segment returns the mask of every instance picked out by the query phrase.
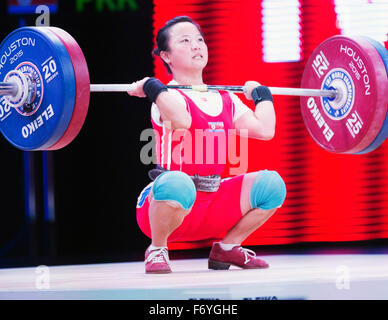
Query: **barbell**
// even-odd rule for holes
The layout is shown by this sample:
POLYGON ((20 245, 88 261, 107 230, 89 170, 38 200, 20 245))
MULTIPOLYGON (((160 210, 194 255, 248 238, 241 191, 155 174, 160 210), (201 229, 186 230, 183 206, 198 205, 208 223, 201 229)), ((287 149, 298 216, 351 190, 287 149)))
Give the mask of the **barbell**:
MULTIPOLYGON (((13 145, 22 150, 34 151, 39 150, 55 150, 65 147, 74 140, 83 126, 89 107, 90 92, 126 92, 132 89, 131 84, 90 84, 89 74, 87 64, 81 49, 73 37, 65 31, 56 27, 23 27, 12 32, 0 44, 0 84, 0 129, 5 138, 13 145)), ((285 88, 273 87, 269 88, 273 95, 287 95, 300 96, 300 109, 307 130, 315 142, 325 150, 335 153, 360 154, 371 152, 380 146, 388 135, 388 53, 382 44, 367 37, 348 37, 339 34, 323 41, 312 53, 306 64, 301 81, 301 88, 285 88)), ((227 86, 211 85, 191 86, 167 85, 172 89, 205 91, 212 90, 224 90, 234 92, 243 92, 243 86, 227 86)))

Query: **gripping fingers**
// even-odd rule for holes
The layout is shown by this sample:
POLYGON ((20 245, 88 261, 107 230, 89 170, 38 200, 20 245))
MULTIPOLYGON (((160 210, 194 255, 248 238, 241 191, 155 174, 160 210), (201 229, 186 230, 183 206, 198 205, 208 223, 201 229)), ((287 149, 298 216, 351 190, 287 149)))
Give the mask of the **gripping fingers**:
POLYGON ((126 91, 129 95, 138 97, 142 98, 146 97, 146 96, 143 90, 143 86, 145 82, 150 78, 148 77, 146 77, 141 80, 135 82, 131 84, 130 85, 130 90, 126 91))
POLYGON ((259 84, 261 83, 254 81, 248 81, 244 84, 243 91, 245 96, 248 100, 252 100, 252 98, 251 94, 253 89, 261 85, 259 84))

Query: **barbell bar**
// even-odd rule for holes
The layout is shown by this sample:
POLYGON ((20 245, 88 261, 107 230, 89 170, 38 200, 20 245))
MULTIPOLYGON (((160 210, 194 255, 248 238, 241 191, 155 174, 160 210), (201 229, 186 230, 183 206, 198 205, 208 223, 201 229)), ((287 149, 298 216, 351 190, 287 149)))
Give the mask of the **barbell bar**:
MULTIPOLYGON (((328 90, 311 89, 301 88, 273 87, 268 87, 273 95, 302 96, 313 96, 335 98, 337 93, 336 89, 328 90)), ((244 92, 243 86, 221 85, 207 85, 167 85, 167 87, 171 89, 192 90, 202 92, 223 90, 233 92, 244 92)), ((90 84, 90 92, 125 92, 133 90, 133 86, 130 84, 90 84)), ((16 83, 8 82, 2 82, 0 85, 0 96, 8 96, 6 95, 15 96, 18 92, 18 87, 16 83)))
MULTIPOLYGON (((88 108, 90 92, 124 92, 133 90, 131 84, 90 84, 88 69, 82 50, 72 36, 62 29, 51 27, 25 27, 16 30, 6 37, 0 46, 0 78, 4 78, 0 85, 0 129, 7 140, 20 149, 25 150, 56 150, 68 145, 78 134, 85 120, 88 108)), ((333 36, 323 42, 314 50, 305 67, 300 88, 268 87, 273 95, 300 96, 301 108, 304 123, 313 140, 325 150, 336 153, 362 154, 375 150, 384 141, 388 134, 387 110, 388 106, 388 81, 387 77, 388 53, 382 45, 370 38, 358 37, 333 36)), ((192 86, 168 85, 171 89, 204 91, 223 90, 234 92, 243 92, 243 86, 198 85, 192 86)))
MULTIPOLYGON (((309 89, 297 88, 275 87, 268 87, 273 95, 279 95, 302 96, 323 96, 333 98, 335 98, 337 92, 333 89, 329 90, 309 89)), ((167 85, 167 87, 171 89, 189 90, 200 91, 198 92, 217 91, 244 92, 243 86, 224 85, 167 85)), ((91 84, 91 92, 113 92, 128 91, 132 90, 131 85, 121 84, 91 84)))
POLYGON ((8 95, 11 96, 15 96, 17 93, 18 88, 16 84, 15 83, 5 82, 1 82, 0 85, 0 95, 4 96, 8 95))

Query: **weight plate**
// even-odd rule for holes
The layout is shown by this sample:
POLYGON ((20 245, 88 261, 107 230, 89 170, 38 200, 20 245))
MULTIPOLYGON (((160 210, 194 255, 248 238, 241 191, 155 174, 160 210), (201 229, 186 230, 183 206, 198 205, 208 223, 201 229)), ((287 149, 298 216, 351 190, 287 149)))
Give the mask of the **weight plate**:
POLYGON ((0 130, 8 141, 17 148, 24 150, 44 150, 56 143, 63 135, 72 116, 75 99, 75 78, 71 59, 63 43, 52 32, 45 32, 44 28, 24 27, 14 31, 6 37, 0 45, 0 82, 10 70, 18 70, 22 72, 30 79, 32 86, 30 93, 29 105, 25 104, 18 108, 12 108, 5 97, 0 98, 0 130))
POLYGON ((302 78, 301 87, 305 88, 326 89, 338 89, 339 93, 335 99, 323 97, 301 97, 301 112, 307 129, 315 142, 325 150, 336 153, 347 153, 354 154, 360 152, 370 146, 380 132, 387 112, 388 102, 388 83, 384 64, 376 48, 363 38, 351 38, 343 36, 335 36, 326 40, 316 48, 306 64, 302 78))
MULTIPOLYGON (((388 135, 388 113, 387 111, 383 125, 379 133, 371 145, 370 145, 365 149, 358 153, 359 154, 365 154, 370 152, 376 149, 384 142, 388 135)), ((380 55, 385 66, 385 70, 388 78, 388 52, 382 44, 377 41, 373 39, 368 37, 363 37, 373 45, 380 55)))
POLYGON ((57 27, 48 27, 49 30, 58 36, 65 46, 69 54, 72 61, 75 76, 76 88, 75 104, 72 117, 68 126, 64 134, 56 144, 48 148, 48 150, 56 150, 64 147, 74 140, 83 126, 88 110, 90 95, 90 82, 88 69, 86 61, 82 51, 75 39, 67 32, 57 27))

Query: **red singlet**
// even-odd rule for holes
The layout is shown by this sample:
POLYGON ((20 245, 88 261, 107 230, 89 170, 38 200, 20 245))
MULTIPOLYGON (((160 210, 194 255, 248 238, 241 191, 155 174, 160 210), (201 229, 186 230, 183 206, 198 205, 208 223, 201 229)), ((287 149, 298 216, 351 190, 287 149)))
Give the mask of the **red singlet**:
MULTIPOLYGON (((224 170, 228 153, 229 130, 233 129, 234 104, 228 93, 224 91, 220 91, 223 106, 220 114, 216 116, 211 116, 205 113, 183 92, 179 91, 185 99, 187 109, 191 116, 192 122, 189 130, 170 130, 164 125, 160 125, 151 119, 155 133, 157 161, 162 167, 168 170, 178 170, 191 175, 197 174, 203 176, 218 174, 222 174, 224 170)), ((222 180, 219 190, 215 192, 197 192, 196 200, 191 211, 185 218, 183 222, 169 237, 167 241, 194 241, 221 237, 228 230, 241 218, 240 197, 243 175, 222 180)), ((140 228, 151 239, 151 234, 148 214, 149 206, 148 196, 153 183, 152 181, 140 194, 137 205, 137 220, 140 228)))

